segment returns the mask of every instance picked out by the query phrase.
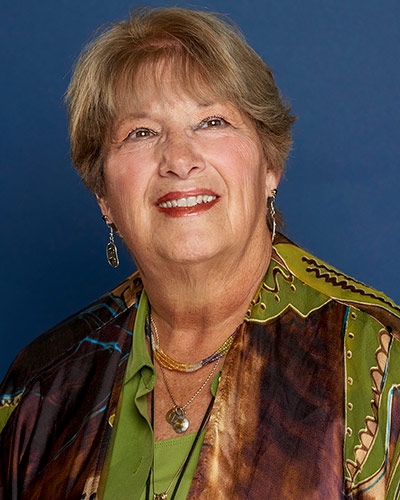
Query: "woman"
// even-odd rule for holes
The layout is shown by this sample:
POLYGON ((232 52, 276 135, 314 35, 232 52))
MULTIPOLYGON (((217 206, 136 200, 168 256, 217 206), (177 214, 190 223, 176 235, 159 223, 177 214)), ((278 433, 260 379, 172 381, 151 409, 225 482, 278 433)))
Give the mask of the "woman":
POLYGON ((400 309, 386 297, 331 268, 275 232, 275 194, 290 145, 291 117, 276 88, 271 71, 227 22, 210 13, 174 8, 137 11, 129 21, 115 24, 82 52, 68 92, 72 158, 83 180, 96 196, 110 235, 106 256, 111 266, 119 265, 114 232, 124 240, 139 270, 113 291, 37 339, 17 357, 2 386, 1 483, 0 498, 41 499, 171 499, 275 499, 398 498, 400 485, 398 434, 400 427, 399 401, 400 309))

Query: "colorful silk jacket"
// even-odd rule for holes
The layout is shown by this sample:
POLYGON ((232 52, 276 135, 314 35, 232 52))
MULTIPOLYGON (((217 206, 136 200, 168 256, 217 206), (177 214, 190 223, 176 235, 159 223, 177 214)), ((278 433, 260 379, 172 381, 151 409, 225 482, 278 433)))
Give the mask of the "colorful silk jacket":
MULTIPOLYGON (((385 296, 328 266, 279 235, 269 269, 249 309, 241 335, 237 336, 227 356, 196 472, 188 498, 207 500, 243 499, 252 500, 332 499, 393 500, 400 498, 400 309, 385 296)), ((0 410, 10 415, 0 437, 0 500, 89 500, 100 499, 107 465, 106 454, 131 344, 137 302, 143 288, 137 272, 106 296, 38 338, 18 355, 0 388, 1 400, 0 410)), ((127 492, 126 499, 136 499, 141 492, 127 492)))

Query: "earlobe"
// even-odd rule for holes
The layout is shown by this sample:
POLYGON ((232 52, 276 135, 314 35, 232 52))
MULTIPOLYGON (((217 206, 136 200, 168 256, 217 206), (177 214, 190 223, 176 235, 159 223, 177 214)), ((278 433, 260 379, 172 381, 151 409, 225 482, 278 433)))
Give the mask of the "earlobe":
POLYGON ((113 218, 112 218, 110 209, 106 200, 103 198, 96 195, 97 202, 100 208, 103 217, 103 219, 105 215, 107 218, 108 223, 113 223, 113 218))
POLYGON ((266 181, 266 197, 267 199, 273 196, 274 195, 274 191, 277 190, 280 180, 281 176, 281 172, 279 171, 270 170, 267 172, 266 181))

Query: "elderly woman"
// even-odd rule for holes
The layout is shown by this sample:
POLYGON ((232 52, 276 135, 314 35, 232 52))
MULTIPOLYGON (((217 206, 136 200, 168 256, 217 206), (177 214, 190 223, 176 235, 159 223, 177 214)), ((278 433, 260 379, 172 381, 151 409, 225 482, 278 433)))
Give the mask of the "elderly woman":
POLYGON ((290 129, 294 120, 279 94, 269 68, 226 21, 211 13, 172 8, 137 11, 128 21, 115 24, 85 49, 78 63, 67 95, 73 161, 87 187, 96 195, 110 235, 106 255, 111 266, 119 265, 114 233, 122 237, 139 271, 87 308, 38 338, 17 357, 2 387, 0 499, 104 499, 108 500, 149 499, 398 499, 400 488, 400 364, 400 309, 384 295, 340 273, 276 233, 275 194, 291 142, 290 129))

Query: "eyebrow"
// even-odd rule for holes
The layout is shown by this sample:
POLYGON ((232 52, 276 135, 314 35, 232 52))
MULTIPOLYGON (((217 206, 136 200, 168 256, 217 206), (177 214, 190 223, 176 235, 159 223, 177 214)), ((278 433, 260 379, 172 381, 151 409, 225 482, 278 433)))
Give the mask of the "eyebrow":
POLYGON ((126 121, 133 119, 138 119, 149 118, 149 116, 147 112, 143 111, 143 112, 134 113, 130 113, 127 115, 123 116, 123 117, 116 120, 116 125, 119 125, 126 121))

